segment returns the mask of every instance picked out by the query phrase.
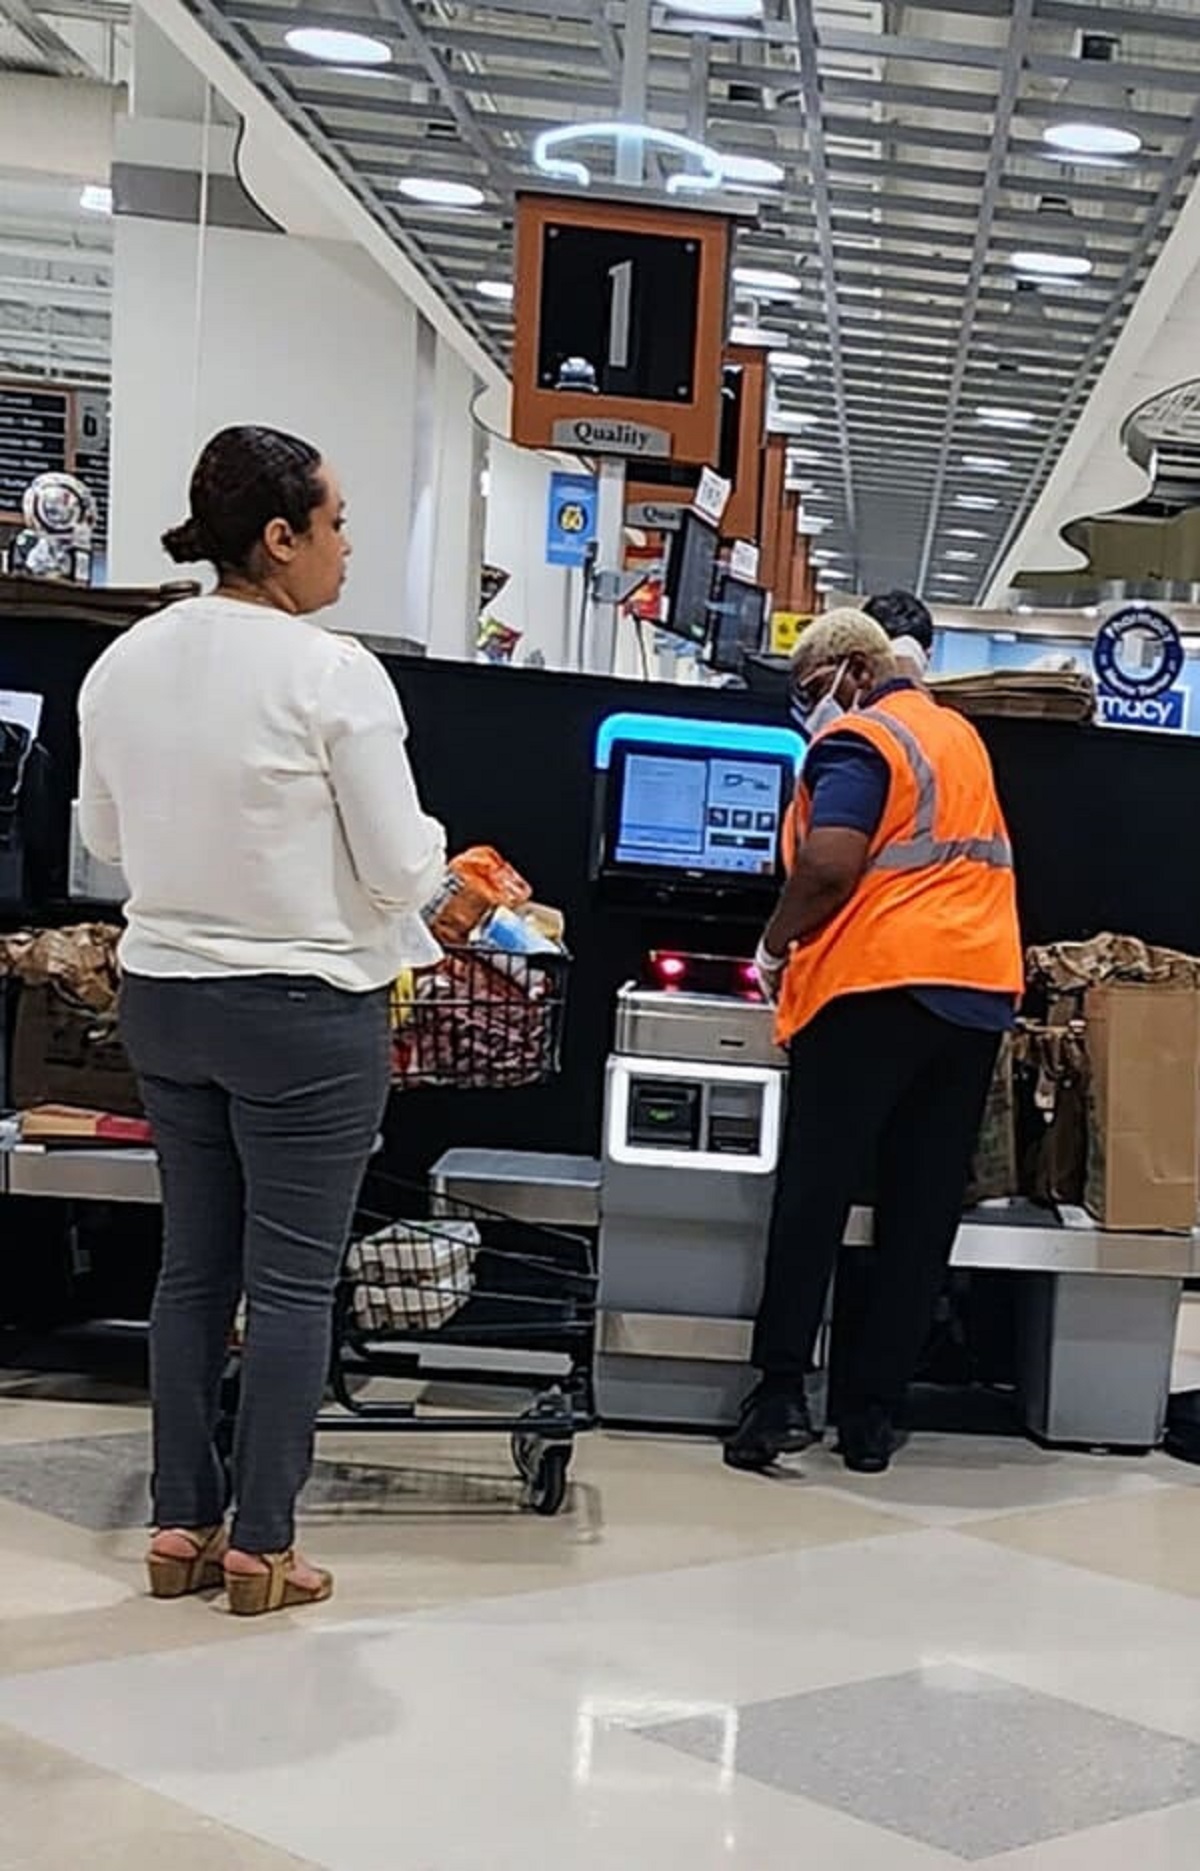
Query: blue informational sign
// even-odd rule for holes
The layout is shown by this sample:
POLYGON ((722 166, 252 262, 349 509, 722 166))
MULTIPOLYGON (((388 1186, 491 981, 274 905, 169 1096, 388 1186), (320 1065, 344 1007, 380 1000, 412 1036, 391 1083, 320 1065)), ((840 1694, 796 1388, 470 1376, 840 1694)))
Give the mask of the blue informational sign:
POLYGON ((1101 693, 1098 698, 1098 720, 1104 725, 1161 732, 1187 733, 1190 692, 1182 688, 1172 688, 1158 695, 1136 698, 1101 693))
POLYGON ((550 565, 578 568, 584 566, 588 548, 596 534, 598 492, 595 477, 559 472, 551 474, 548 502, 546 560, 550 565))
MULTIPOLYGON (((1093 648, 1093 663, 1102 702, 1105 697, 1137 702, 1160 697, 1175 689, 1184 670, 1185 652, 1179 631, 1171 617, 1147 604, 1133 603, 1116 610, 1099 626, 1093 648)), ((1127 725, 1151 725, 1131 722, 1127 725)))

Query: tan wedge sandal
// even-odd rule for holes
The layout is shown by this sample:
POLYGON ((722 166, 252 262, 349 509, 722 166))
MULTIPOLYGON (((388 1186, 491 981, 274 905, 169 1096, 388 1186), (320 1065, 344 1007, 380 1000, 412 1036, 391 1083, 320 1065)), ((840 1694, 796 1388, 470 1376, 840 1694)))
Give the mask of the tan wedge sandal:
POLYGON ((236 1616, 249 1617, 326 1602, 333 1594, 334 1581, 331 1573, 315 1568, 319 1582, 315 1587, 301 1586, 288 1576, 296 1561, 295 1552, 290 1550, 282 1553, 258 1555, 268 1568, 265 1572, 250 1574, 235 1573, 226 1570, 224 1575, 230 1610, 236 1616))
POLYGON ((146 1557, 150 1592, 155 1598, 174 1599, 220 1587, 224 1576, 223 1560, 226 1547, 225 1527, 220 1525, 198 1529, 168 1529, 178 1533, 192 1545, 193 1553, 185 1558, 150 1551, 146 1557))

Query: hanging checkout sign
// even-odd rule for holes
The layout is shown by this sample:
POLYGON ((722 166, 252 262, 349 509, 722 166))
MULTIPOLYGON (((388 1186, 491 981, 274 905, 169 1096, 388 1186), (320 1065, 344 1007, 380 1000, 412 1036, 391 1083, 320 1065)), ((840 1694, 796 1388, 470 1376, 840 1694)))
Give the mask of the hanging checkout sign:
POLYGON ((1187 732, 1190 692, 1180 684, 1186 659, 1182 638, 1172 618, 1154 607, 1141 603, 1126 605, 1111 614, 1098 629, 1093 648, 1093 665, 1098 687, 1098 721, 1104 725, 1162 732, 1187 732))

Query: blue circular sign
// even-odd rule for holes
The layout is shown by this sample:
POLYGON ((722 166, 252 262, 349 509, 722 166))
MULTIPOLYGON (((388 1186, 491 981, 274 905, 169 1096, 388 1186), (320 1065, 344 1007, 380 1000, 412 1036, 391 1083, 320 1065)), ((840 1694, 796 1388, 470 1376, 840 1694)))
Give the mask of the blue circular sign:
POLYGON ((1147 604, 1134 603, 1115 611, 1099 626, 1093 649, 1093 665, 1102 692, 1130 700, 1152 699, 1174 687, 1184 670, 1185 652, 1180 634, 1171 617, 1147 604))

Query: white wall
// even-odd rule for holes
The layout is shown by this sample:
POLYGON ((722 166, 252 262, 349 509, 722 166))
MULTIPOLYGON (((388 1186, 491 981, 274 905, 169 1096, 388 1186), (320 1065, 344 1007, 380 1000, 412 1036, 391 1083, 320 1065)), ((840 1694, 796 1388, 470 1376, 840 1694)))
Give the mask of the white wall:
POLYGON ((116 222, 113 324, 113 514, 110 576, 114 582, 158 581, 169 573, 157 541, 162 530, 184 516, 190 467, 202 441, 226 423, 259 422, 292 430, 314 441, 337 467, 346 490, 354 548, 350 582, 335 622, 348 631, 429 641, 434 632, 465 644, 466 569, 474 494, 469 473, 472 373, 453 356, 437 406, 436 560, 458 568, 421 608, 406 581, 411 516, 416 322, 412 305, 389 278, 351 244, 210 228, 205 238, 198 374, 195 367, 199 236, 193 227, 122 217, 116 222))
POLYGON ((574 646, 580 577, 545 563, 549 479, 555 465, 544 455, 491 437, 487 455, 488 488, 484 553, 486 562, 509 571, 511 580, 490 609, 499 620, 525 633, 515 660, 523 663, 533 649, 540 650, 550 668, 575 667, 574 646))

